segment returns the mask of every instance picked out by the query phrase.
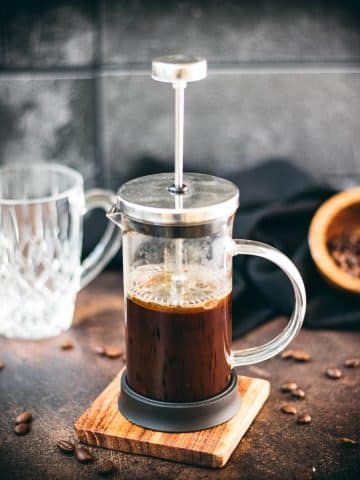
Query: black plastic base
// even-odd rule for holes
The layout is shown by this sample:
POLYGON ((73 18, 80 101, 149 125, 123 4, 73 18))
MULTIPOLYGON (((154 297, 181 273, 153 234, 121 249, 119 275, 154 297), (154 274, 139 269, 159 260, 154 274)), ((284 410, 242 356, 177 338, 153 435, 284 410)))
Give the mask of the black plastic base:
POLYGON ((154 430, 165 432, 186 432, 202 430, 216 426, 229 420, 239 411, 240 405, 240 394, 238 388, 238 380, 235 370, 233 370, 230 383, 227 389, 218 395, 202 401, 181 403, 157 401, 138 394, 128 385, 127 381, 126 370, 124 370, 121 379, 121 392, 118 403, 120 412, 130 421, 140 426, 154 430))

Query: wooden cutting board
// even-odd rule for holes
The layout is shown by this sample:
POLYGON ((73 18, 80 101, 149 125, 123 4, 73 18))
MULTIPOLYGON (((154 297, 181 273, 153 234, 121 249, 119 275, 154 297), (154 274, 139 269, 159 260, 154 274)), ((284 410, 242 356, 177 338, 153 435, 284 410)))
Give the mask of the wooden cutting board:
POLYGON ((173 461, 216 468, 224 467, 229 459, 232 453, 252 423, 268 397, 270 392, 270 384, 267 380, 238 376, 238 384, 241 397, 241 407, 237 415, 229 421, 221 425, 201 431, 185 433, 165 433, 142 428, 128 421, 118 410, 118 398, 120 391, 120 381, 121 371, 75 423, 75 429, 80 441, 89 445, 112 449, 130 453, 165 459, 173 461))

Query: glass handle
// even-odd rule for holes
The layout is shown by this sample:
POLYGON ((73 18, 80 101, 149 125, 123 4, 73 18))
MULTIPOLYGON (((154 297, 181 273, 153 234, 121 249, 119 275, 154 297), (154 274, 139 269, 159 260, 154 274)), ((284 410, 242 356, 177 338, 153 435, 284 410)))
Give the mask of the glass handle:
POLYGON ((232 255, 254 255, 271 261, 282 269, 289 279, 293 287, 295 302, 293 312, 287 325, 280 334, 268 342, 262 345, 241 350, 232 351, 232 355, 231 362, 233 367, 258 363, 266 360, 274 356, 286 348, 298 333, 302 325, 304 319, 306 308, 306 296, 304 284, 301 276, 298 270, 292 261, 285 255, 278 250, 266 244, 256 241, 240 240, 232 240, 233 251, 232 255))
MULTIPOLYGON (((112 259, 119 249, 121 245, 121 230, 112 223, 108 222, 104 233, 100 240, 93 250, 83 261, 81 267, 81 271, 80 288, 83 288, 99 274, 110 260, 112 259)), ((113 192, 100 189, 93 189, 85 193, 85 213, 86 213, 95 208, 101 208, 108 211, 115 201, 115 195, 113 192)))

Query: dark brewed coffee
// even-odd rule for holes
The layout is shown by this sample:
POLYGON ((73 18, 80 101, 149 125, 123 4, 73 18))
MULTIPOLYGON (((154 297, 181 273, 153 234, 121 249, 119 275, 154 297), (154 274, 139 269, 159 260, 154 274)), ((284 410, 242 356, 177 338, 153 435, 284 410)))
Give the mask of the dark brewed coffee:
MULTIPOLYGON (((126 331, 127 349, 127 377, 129 385, 138 393, 153 399, 174 402, 190 402, 209 398, 225 390, 230 381, 231 373, 230 359, 232 330, 231 317, 231 293, 218 298, 211 294, 211 284, 197 282, 197 289, 207 293, 207 300, 204 295, 199 295, 197 302, 193 299, 184 305, 170 305, 148 299, 148 295, 139 294, 143 289, 136 294, 129 293, 127 299, 127 327, 126 331)), ((164 277, 161 275, 151 280, 152 290, 159 290, 159 282, 164 282, 164 277)), ((149 281, 145 289, 149 292, 149 281)), ((197 292, 193 289, 192 294, 197 292)))

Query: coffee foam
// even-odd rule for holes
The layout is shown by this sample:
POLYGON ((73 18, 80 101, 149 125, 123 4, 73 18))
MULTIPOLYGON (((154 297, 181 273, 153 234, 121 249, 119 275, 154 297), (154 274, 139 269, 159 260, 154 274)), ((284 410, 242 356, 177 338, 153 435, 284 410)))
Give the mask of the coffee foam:
POLYGON ((148 308, 159 309, 198 309, 202 310, 214 308, 224 297, 230 293, 231 288, 226 288, 228 282, 225 281, 223 275, 218 274, 212 269, 197 265, 187 266, 178 273, 172 270, 168 266, 162 265, 144 265, 133 271, 130 277, 128 292, 128 297, 136 303, 143 304, 148 308))

